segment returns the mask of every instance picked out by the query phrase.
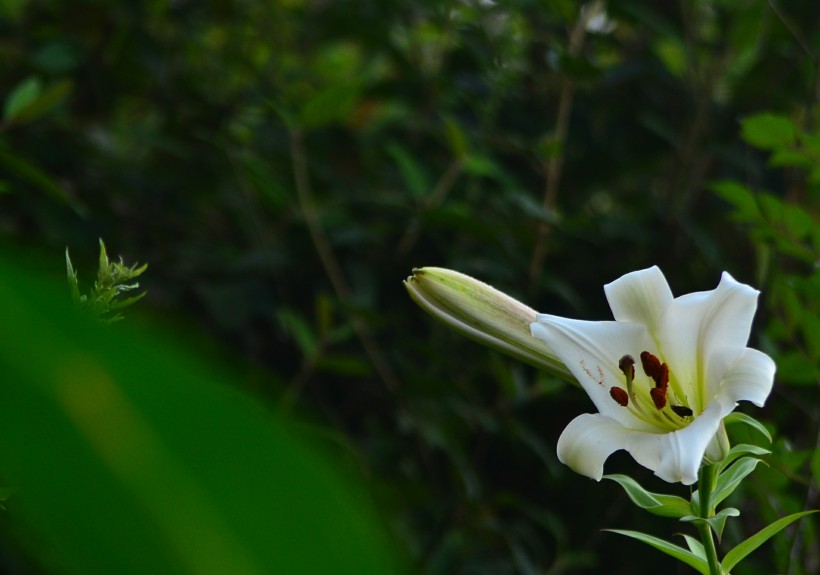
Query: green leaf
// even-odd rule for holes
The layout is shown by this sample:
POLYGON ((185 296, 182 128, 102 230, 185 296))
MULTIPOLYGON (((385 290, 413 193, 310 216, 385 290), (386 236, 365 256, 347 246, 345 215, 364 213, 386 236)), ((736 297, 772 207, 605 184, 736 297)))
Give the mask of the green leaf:
POLYGON ((620 534, 643 542, 679 560, 693 568, 703 575, 709 575, 709 569, 706 561, 694 553, 679 546, 653 536, 639 532, 627 530, 611 529, 604 530, 620 534))
POLYGON ((810 467, 813 476, 816 483, 820 483, 820 450, 814 450, 810 462, 810 467))
POLYGON ((735 508, 725 508, 713 516, 708 518, 704 518, 691 515, 681 518, 680 521, 685 522, 689 522, 695 524, 708 524, 720 542, 725 525, 726 520, 730 517, 736 517, 740 515, 740 511, 735 508))
POLYGON ((795 521, 807 515, 818 512, 820 510, 810 510, 792 514, 786 517, 779 519, 744 541, 726 554, 721 565, 722 569, 728 573, 741 561, 764 543, 783 529, 795 521))
POLYGON ((14 120, 16 116, 38 98, 42 91, 42 85, 40 80, 36 77, 29 77, 18 84, 6 98, 3 117, 6 122, 14 120))
POLYGON ((759 432, 771 443, 772 441, 772 437, 767 428, 762 423, 750 416, 741 412, 733 412, 723 419, 726 425, 736 424, 738 423, 747 425, 753 428, 759 432))
POLYGON ((732 493, 739 485, 742 480, 751 473, 762 460, 754 457, 745 457, 732 465, 718 476, 715 489, 712 495, 712 507, 715 507, 732 493))
POLYGON ((7 147, 0 145, 0 165, 42 191, 53 199, 69 205, 78 215, 83 216, 87 213, 87 209, 75 199, 71 198, 60 184, 36 165, 24 158, 10 151, 7 147))
POLYGON ((298 312, 288 309, 283 309, 278 311, 276 315, 280 324, 293 338, 302 353, 309 357, 315 356, 319 348, 319 344, 312 328, 308 323, 298 312))
POLYGON ((428 195, 431 189, 428 176, 419 162, 415 160, 409 152, 402 146, 395 142, 391 142, 386 145, 386 150, 396 163, 407 190, 414 198, 421 199, 428 195))
POLYGON ((661 60, 668 71, 675 76, 680 78, 684 75, 687 65, 687 53, 684 45, 678 38, 671 36, 664 36, 655 44, 654 49, 656 56, 661 60))
POLYGON ((615 481, 622 486, 633 503, 653 514, 665 517, 679 518, 690 514, 690 506, 689 502, 682 498, 677 496, 648 492, 633 479, 625 475, 619 474, 603 475, 603 478, 615 481))
POLYGON ((735 211, 733 215, 734 219, 744 222, 753 222, 758 220, 760 216, 759 207, 754 193, 745 186, 735 181, 726 180, 713 183, 710 187, 717 194, 732 205, 735 211))
POLYGON ((708 563, 708 561, 703 544, 698 540, 686 534, 681 534, 684 538, 691 552, 699 558, 708 563))
POLYGON ((817 362, 812 360, 799 350, 791 350, 779 355, 777 359, 778 373, 778 380, 783 383, 792 386, 816 386, 818 379, 818 369, 817 362))
POLYGON ((300 111, 301 128, 321 128, 346 118, 359 98, 360 90, 358 85, 350 83, 332 85, 324 89, 305 101, 300 111))
POLYGON ((354 484, 354 478, 329 459, 330 448, 320 451, 291 423, 240 391, 237 378, 203 354, 201 358, 182 348, 185 338, 168 334, 167 328, 148 331, 130 324, 113 331, 73 311, 60 282, 27 274, 6 258, 0 258, 0 364, 4 376, 0 406, 0 463, 4 486, 17 488, 3 515, 4 530, 13 529, 32 556, 43 562, 43 573, 110 573, 136 575, 148 573, 239 574, 282 573, 308 575, 325 572, 375 575, 399 573, 389 542, 364 490, 354 484))
POLYGON ((771 451, 755 445, 745 444, 739 444, 732 447, 727 455, 719 464, 719 472, 723 471, 734 461, 742 457, 749 455, 766 455, 771 454, 771 451))
POLYGON ((24 122, 29 122, 38 118, 51 110, 63 101, 69 93, 72 87, 72 82, 65 80, 52 85, 35 99, 31 101, 17 111, 11 121, 17 124, 24 122))
POLYGON ((769 150, 787 146, 794 143, 796 135, 796 130, 792 121, 787 117, 769 113, 764 113, 746 118, 742 122, 742 137, 749 143, 759 148, 769 150))

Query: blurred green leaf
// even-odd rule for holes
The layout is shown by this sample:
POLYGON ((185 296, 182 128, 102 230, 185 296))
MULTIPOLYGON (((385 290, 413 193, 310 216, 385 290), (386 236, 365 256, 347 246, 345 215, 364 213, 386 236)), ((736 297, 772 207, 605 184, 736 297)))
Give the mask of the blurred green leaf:
POLYGON ((381 574, 399 571, 387 541, 361 491, 290 427, 249 397, 239 393, 223 370, 182 350, 172 336, 102 328, 73 313, 59 284, 48 284, 4 258, 0 286, 0 364, 4 373, 3 400, 0 404, 0 468, 15 493, 8 502, 8 524, 16 528, 34 556, 58 573, 186 573, 207 574, 318 573, 381 574))
POLYGON ((748 143, 765 150, 772 150, 794 144, 796 136, 796 130, 793 122, 787 117, 780 115, 768 113, 762 113, 744 119, 741 124, 743 137, 748 143))
POLYGON ((295 311, 287 309, 282 309, 277 312, 277 317, 282 327, 293 337, 301 352, 305 355, 311 357, 315 355, 318 349, 318 342, 313 329, 307 321, 295 311))
POLYGON ((778 355, 778 378, 789 385, 804 386, 812 386, 817 384, 820 373, 820 367, 802 352, 798 351, 788 351, 778 355))
POLYGON ((349 113, 355 104, 359 96, 359 87, 354 84, 337 84, 323 89, 303 103, 300 111, 301 127, 306 128, 319 128, 343 120, 349 113))
POLYGON ((24 158, 12 152, 0 142, 0 165, 40 190, 53 199, 70 206, 78 215, 84 215, 87 210, 83 205, 68 195, 64 188, 47 173, 37 166, 24 158))
POLYGON ((49 86, 44 92, 38 94, 36 98, 32 99, 23 106, 17 109, 15 113, 8 120, 16 124, 33 121, 51 110, 62 102, 70 92, 73 84, 67 79, 49 86))
POLYGON ((31 76, 19 83, 8 95, 5 101, 3 119, 7 122, 14 120, 16 116, 38 98, 42 92, 42 84, 39 78, 31 76))
POLYGON ((715 192, 734 207, 733 218, 741 221, 748 222, 757 220, 760 211, 754 194, 746 186, 734 181, 725 180, 713 183, 711 186, 715 192))
POLYGON ((811 471, 815 482, 820 483, 820 448, 813 451, 810 464, 811 471))
POLYGON ((407 190, 415 199, 421 199, 427 196, 431 190, 430 179, 424 169, 403 146, 396 142, 389 142, 386 146, 386 150, 396 163, 407 190))
POLYGON ((659 40, 654 46, 654 50, 657 56, 672 75, 679 77, 683 77, 686 71, 687 63, 687 57, 685 48, 683 44, 679 39, 669 36, 661 36, 659 40))

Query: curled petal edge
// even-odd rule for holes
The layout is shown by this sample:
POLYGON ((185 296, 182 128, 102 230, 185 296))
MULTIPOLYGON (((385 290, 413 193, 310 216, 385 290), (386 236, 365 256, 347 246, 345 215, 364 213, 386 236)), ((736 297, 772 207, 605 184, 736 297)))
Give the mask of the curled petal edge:
POLYGON ((611 454, 619 450, 626 450, 638 463, 654 472, 656 476, 668 482, 690 485, 697 481, 697 474, 707 448, 718 429, 721 421, 733 408, 733 404, 715 401, 686 428, 667 433, 653 433, 628 429, 616 421, 602 414, 583 414, 572 420, 562 433, 558 441, 557 452, 559 460, 578 473, 599 481, 603 474, 604 463, 611 454))
POLYGON ((648 326, 653 331, 658 325, 664 312, 673 301, 673 295, 665 277, 657 265, 649 268, 629 273, 604 286, 604 290, 615 319, 620 322, 637 322, 648 326))
POLYGON ((750 348, 746 348, 727 371, 719 386, 718 397, 726 401, 735 404, 740 401, 749 401, 757 406, 762 407, 772 390, 776 368, 774 361, 767 355, 761 351, 750 348))

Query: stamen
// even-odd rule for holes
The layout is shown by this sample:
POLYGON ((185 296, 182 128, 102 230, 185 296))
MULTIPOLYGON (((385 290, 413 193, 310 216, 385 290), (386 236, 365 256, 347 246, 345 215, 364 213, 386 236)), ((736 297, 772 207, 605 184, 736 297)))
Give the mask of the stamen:
MULTIPOLYGON (((641 353, 642 366, 645 372, 655 383, 655 389, 660 389, 663 393, 652 394, 653 400, 657 406, 662 405, 657 409, 661 409, 666 403, 666 392, 668 387, 669 377, 669 370, 666 363, 661 363, 659 359, 647 351, 641 353)), ((650 390, 651 393, 655 390, 650 390)))
POLYGON ((690 417, 693 415, 693 411, 689 408, 685 406, 678 405, 671 406, 672 411, 681 417, 690 417))
POLYGON ((627 392, 622 389, 618 387, 613 386, 610 390, 610 395, 617 403, 623 407, 627 407, 629 399, 627 392))
POLYGON ((667 400, 666 396, 667 394, 667 388, 658 387, 650 389, 650 395, 655 405, 658 410, 662 410, 666 406, 667 400))
POLYGON ((624 355, 619 361, 618 367, 624 374, 626 376, 627 384, 630 384, 634 379, 635 373, 635 369, 634 367, 635 361, 633 357, 629 355, 624 355))
POLYGON ((666 390, 668 386, 669 378, 669 370, 667 364, 663 363, 660 367, 660 371, 658 380, 656 380, 656 387, 666 390))
POLYGON ((660 376, 661 364, 660 360, 658 358, 647 351, 643 351, 640 355, 640 357, 645 374, 657 382, 660 376))

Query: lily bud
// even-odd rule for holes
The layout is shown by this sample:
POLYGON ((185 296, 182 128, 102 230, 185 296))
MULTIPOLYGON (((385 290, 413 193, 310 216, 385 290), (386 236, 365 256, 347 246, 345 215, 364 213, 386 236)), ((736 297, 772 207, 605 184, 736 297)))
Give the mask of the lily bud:
POLYGON ((431 267, 413 269, 413 275, 403 282, 412 299, 423 309, 438 320, 471 339, 575 384, 577 381, 563 363, 548 346, 532 336, 530 325, 536 321, 537 312, 500 291, 472 277, 447 269, 431 267))

